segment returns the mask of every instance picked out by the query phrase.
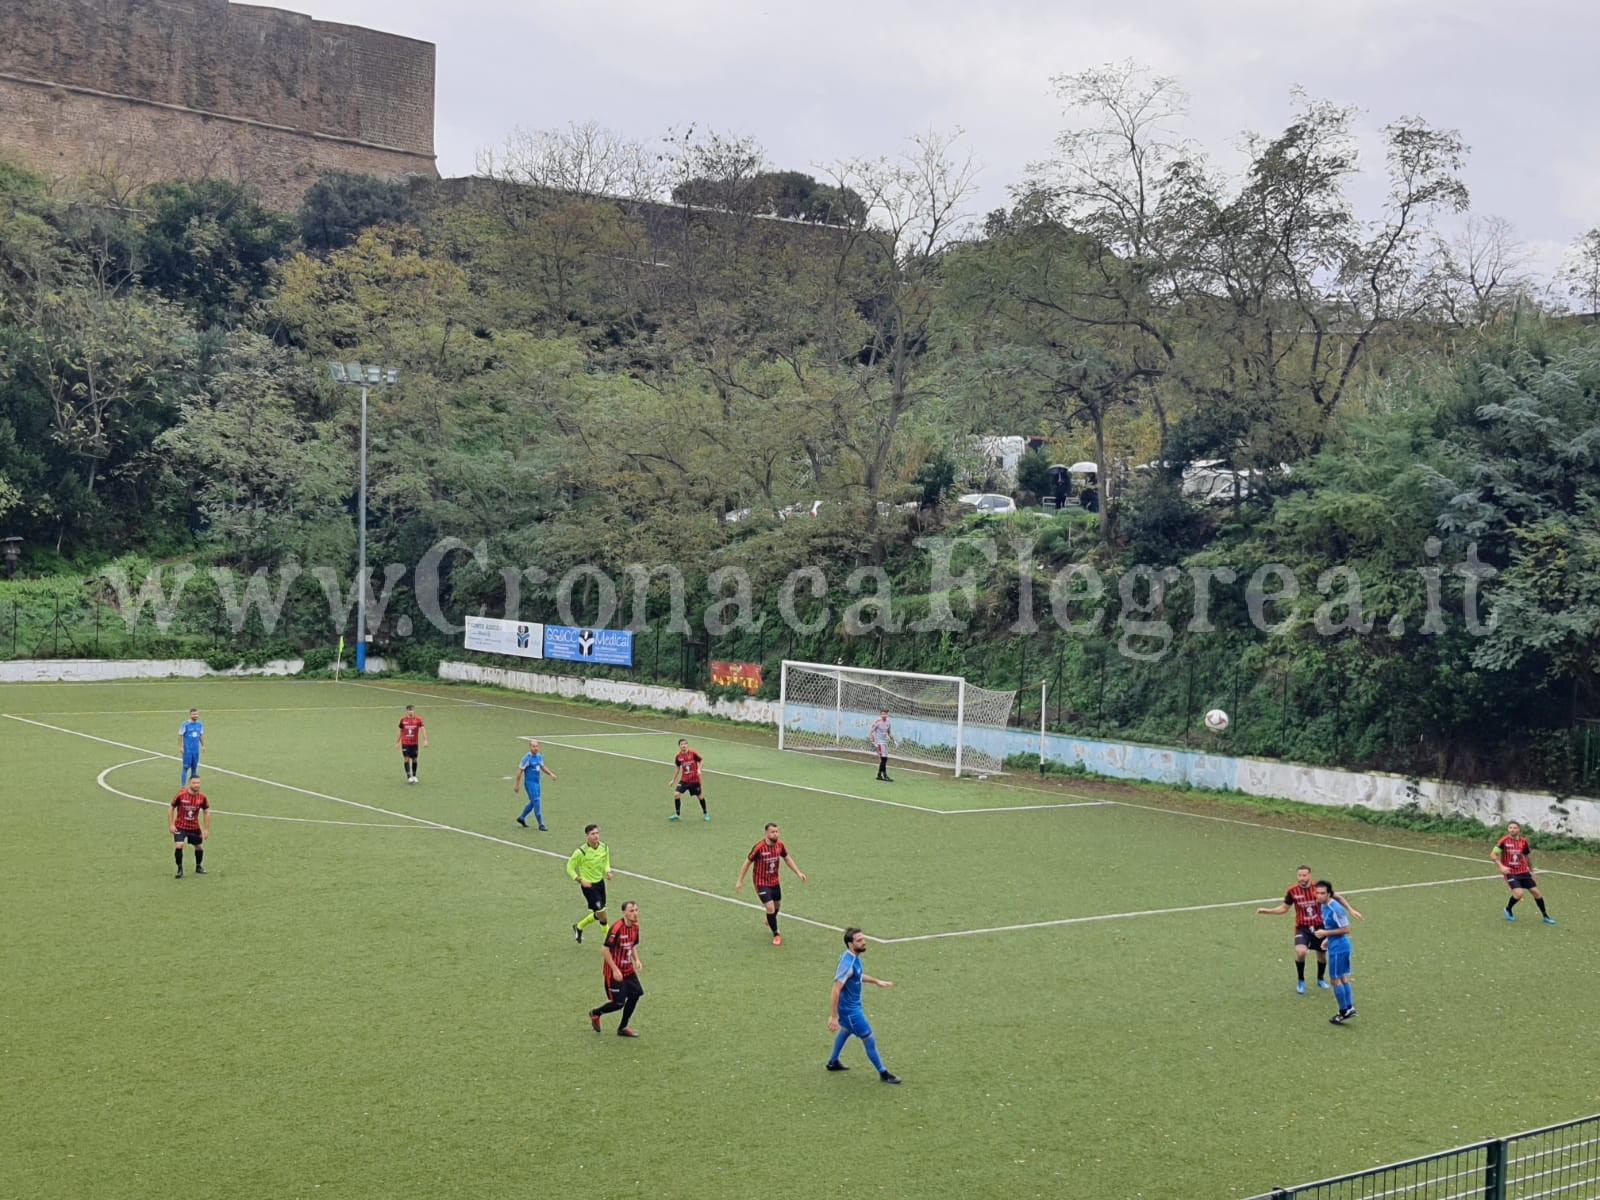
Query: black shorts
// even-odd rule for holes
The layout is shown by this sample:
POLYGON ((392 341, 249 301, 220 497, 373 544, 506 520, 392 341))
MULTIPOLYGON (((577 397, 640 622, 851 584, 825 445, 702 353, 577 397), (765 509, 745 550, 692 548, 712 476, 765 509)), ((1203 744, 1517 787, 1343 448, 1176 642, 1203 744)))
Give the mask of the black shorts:
POLYGON ((1294 945, 1299 946, 1305 946, 1314 951, 1320 953, 1324 951, 1323 939, 1316 938, 1314 930, 1310 927, 1297 926, 1294 935, 1294 945))
POLYGON ((598 912, 606 909, 606 888, 605 881, 601 880, 592 884, 580 883, 585 903, 591 911, 598 912))
POLYGON ((686 792, 695 797, 700 797, 702 793, 700 782, 693 782, 685 781, 677 784, 675 791, 678 795, 686 792))
POLYGON ((625 1002, 631 997, 636 1001, 642 997, 644 990, 637 974, 630 974, 606 983, 605 990, 608 1000, 615 1002, 625 1002))
POLYGON ((401 751, 404 758, 413 759, 418 758, 419 744, 402 744, 401 751))
POLYGON ((200 830, 178 830, 173 832, 173 840, 175 844, 181 844, 186 842, 191 845, 198 847, 202 846, 202 835, 200 830))
POLYGON ((1510 875, 1505 877, 1508 887, 1512 889, 1529 890, 1537 886, 1533 873, 1521 873, 1510 875))
POLYGON ((781 902, 782 896, 780 884, 763 887, 757 887, 756 892, 762 903, 774 903, 781 902))

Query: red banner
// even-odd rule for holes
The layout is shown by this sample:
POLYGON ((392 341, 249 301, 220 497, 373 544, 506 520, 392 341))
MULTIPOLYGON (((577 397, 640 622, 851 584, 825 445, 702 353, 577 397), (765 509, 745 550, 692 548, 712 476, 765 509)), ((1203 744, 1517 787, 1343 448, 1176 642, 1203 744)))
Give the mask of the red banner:
POLYGON ((713 685, 720 686, 740 685, 753 694, 762 686, 762 667, 760 663, 726 662, 712 660, 710 664, 710 680, 713 685))

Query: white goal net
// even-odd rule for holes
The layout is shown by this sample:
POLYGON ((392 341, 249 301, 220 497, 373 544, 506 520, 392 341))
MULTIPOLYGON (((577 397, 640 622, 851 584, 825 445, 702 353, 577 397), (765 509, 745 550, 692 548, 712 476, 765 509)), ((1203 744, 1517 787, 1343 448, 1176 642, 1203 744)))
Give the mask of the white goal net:
POLYGON ((779 749, 875 753, 871 727, 886 710, 891 728, 889 751, 891 758, 951 769, 957 774, 999 772, 1004 759, 1006 723, 1016 692, 986 689, 967 683, 963 678, 787 661, 782 664, 779 727, 779 749))

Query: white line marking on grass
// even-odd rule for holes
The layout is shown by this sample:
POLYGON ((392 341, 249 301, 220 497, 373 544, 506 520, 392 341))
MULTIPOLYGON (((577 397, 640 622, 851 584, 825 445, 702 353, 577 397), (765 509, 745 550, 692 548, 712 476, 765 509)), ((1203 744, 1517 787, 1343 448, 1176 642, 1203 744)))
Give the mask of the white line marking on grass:
MULTIPOLYGON (((898 944, 1048 928, 1144 917, 1173 915, 1267 904, 1282 898, 1278 896, 1265 898, 1158 909, 1083 916, 983 928, 882 939, 885 944, 898 944)), ((1440 880, 1346 890, 1343 894, 1350 895, 1441 886, 1453 884, 1499 880, 1499 876, 1480 875, 1458 879, 1440 880)))
MULTIPOLYGON (((498 845, 559 860, 565 863, 569 855, 513 841, 508 839, 423 818, 215 766, 210 766, 209 773, 222 774, 393 817, 498 845)), ((82 732, 52 725, 7 713, 0 713, 0 717, 40 728, 145 754, 151 759, 178 761, 176 756, 82 732)), ((614 874, 693 894, 764 914, 764 906, 636 872, 618 869, 614 874)), ((844 927, 818 921, 785 910, 785 919, 836 932, 842 932, 844 927)))
MULTIPOLYGON (((773 780, 731 772, 702 768, 702 775, 714 775, 727 778, 856 800, 929 814, 940 815, 943 811, 912 804, 865 796, 779 780, 773 780)), ((578 745, 566 744, 552 737, 544 742, 549 745, 656 765, 664 765, 659 760, 642 756, 578 745)))
MULTIPOLYGON (((413 822, 401 824, 343 821, 324 819, 301 818, 234 811, 217 808, 210 810, 218 815, 273 821, 363 828, 406 829, 433 831, 433 827, 413 822)), ((97 784, 106 791, 121 797, 160 807, 167 807, 169 802, 152 799, 123 791, 109 784, 108 777, 113 771, 141 763, 161 760, 165 756, 155 755, 113 765, 100 772, 96 779, 97 784)))
MULTIPOLYGON (((706 768, 702 768, 702 775, 712 775, 765 785, 826 795, 938 816, 995 812, 1020 811, 1006 808, 986 809, 946 810, 808 785, 706 768)), ((578 745, 565 744, 558 736, 543 740, 545 744, 578 751, 658 765, 659 760, 642 756, 578 745)), ((1085 804, 1067 804, 1031 806, 1041 809, 1085 807, 1085 804)), ((1114 802, 1090 802, 1096 804, 1114 802)))
POLYGON ((556 737, 568 739, 583 738, 587 739, 598 738, 631 737, 640 737, 641 733, 629 732, 622 733, 609 732, 605 733, 577 733, 526 735, 514 735, 515 740, 522 741, 536 740, 541 741, 556 737))
MULTIPOLYGON (((379 684, 357 683, 356 686, 477 707, 483 707, 610 726, 628 730, 633 734, 671 737, 682 736, 681 731, 608 720, 533 707, 531 703, 514 705, 465 698, 441 693, 395 687, 379 684)), ((760 749, 769 749, 740 739, 724 738, 697 732, 693 740, 760 749)), ((812 751, 786 750, 784 752, 836 762, 841 761, 837 755, 812 751)), ((906 773, 938 777, 942 772, 898 764, 896 770, 906 773)), ((623 734, 608 735, 596 734, 570 734, 557 736, 575 737, 628 736, 623 734)), ((556 697, 551 703, 562 704, 562 698, 556 697)))
POLYGON ((1568 871, 1539 869, 1536 874, 1560 876, 1594 882, 1600 882, 1600 877, 1592 876, 1568 871))
POLYGON ((1078 802, 1032 805, 946 810, 934 810, 943 815, 965 815, 969 814, 1037 811, 1115 805, 1114 801, 1098 800, 1087 800, 1078 802))
MULTIPOLYGON (((393 707, 388 705, 273 706, 243 706, 233 707, 208 705, 202 710, 207 714, 219 712, 304 712, 327 711, 384 711, 393 707)), ((20 710, 19 715, 40 716, 63 716, 148 715, 172 714, 180 717, 184 710, 173 708, 136 710, 20 710)))

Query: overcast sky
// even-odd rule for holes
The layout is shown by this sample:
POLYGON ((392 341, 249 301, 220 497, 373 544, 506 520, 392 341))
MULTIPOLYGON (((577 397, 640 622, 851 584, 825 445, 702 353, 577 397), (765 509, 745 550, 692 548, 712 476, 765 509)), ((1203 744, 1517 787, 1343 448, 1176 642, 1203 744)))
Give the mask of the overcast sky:
POLYGON ((1063 120, 1050 77, 1129 59, 1176 78, 1192 97, 1187 133, 1217 161, 1231 164, 1241 131, 1278 132, 1290 118, 1290 89, 1361 108, 1368 147, 1386 121, 1410 114, 1461 132, 1471 151, 1465 175, 1477 213, 1508 218, 1546 271, 1554 271, 1568 242, 1600 221, 1600 139, 1595 130, 1600 0, 1349 0, 1313 5, 1284 0, 817 0, 790 6, 759 0, 285 0, 284 7, 431 41, 437 45, 436 146, 441 173, 470 174, 478 148, 499 144, 513 128, 542 129, 591 120, 640 141, 689 124, 755 137, 777 168, 806 170, 839 159, 895 153, 912 132, 959 127, 981 170, 977 212, 1000 206, 1028 163, 1046 156, 1063 120))

